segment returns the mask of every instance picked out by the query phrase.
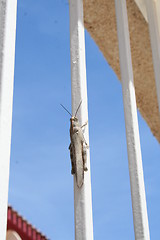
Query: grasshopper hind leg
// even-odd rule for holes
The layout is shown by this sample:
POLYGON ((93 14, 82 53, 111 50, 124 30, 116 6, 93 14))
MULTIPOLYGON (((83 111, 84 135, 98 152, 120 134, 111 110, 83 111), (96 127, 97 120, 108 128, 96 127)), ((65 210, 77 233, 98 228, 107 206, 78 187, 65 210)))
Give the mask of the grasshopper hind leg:
POLYGON ((70 144, 69 148, 70 152, 71 166, 72 166, 71 173, 73 176, 75 173, 75 164, 73 160, 73 148, 71 144, 70 144))
POLYGON ((82 152, 83 160, 84 171, 88 171, 87 164, 87 148, 83 143, 83 148, 82 152))

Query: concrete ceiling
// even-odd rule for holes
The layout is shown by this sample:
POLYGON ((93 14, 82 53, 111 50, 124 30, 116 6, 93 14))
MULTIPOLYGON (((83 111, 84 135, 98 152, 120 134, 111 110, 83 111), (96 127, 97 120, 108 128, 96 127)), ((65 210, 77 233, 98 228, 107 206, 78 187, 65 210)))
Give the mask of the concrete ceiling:
MULTIPOLYGON (((160 143, 160 118, 157 99, 155 82, 154 75, 150 42, 149 35, 148 23, 146 22, 147 18, 144 0, 127 0, 127 4, 128 14, 131 45, 132 58, 136 96, 137 106, 141 114, 147 123, 151 130, 153 134, 157 139, 160 143)), ((85 26, 89 33, 96 43, 106 59, 109 64, 115 72, 120 81, 120 74, 119 55, 117 35, 116 25, 115 10, 114 0, 84 0, 84 20, 85 26)), ((106 81, 110 81, 110 79, 106 79, 106 81)))

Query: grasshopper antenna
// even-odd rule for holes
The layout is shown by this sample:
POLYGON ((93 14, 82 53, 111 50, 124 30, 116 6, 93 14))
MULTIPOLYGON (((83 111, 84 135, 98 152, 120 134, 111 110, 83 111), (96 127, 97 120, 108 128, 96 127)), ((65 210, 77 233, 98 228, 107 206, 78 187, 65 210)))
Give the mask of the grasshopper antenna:
POLYGON ((81 100, 75 114, 75 118, 77 114, 80 107, 82 103, 82 100, 81 100))
POLYGON ((68 113, 71 117, 72 117, 71 113, 61 104, 60 104, 68 113))

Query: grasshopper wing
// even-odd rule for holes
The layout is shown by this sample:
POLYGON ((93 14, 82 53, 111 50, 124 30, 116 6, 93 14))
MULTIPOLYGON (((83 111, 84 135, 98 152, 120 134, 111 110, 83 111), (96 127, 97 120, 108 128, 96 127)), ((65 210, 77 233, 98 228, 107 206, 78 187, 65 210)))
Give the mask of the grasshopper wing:
POLYGON ((74 134, 72 137, 72 141, 74 150, 75 166, 75 172, 77 184, 78 187, 81 188, 83 184, 84 180, 84 168, 83 164, 82 149, 82 143, 81 139, 80 139, 78 134, 74 134))

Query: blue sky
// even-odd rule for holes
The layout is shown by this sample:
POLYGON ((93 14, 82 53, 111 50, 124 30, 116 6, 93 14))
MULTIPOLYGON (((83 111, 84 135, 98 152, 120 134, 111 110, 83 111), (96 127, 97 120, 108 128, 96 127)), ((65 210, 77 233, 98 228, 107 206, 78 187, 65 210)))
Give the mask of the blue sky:
MULTIPOLYGON (((67 0, 34 0, 19 0, 18 5, 16 50, 13 119, 11 155, 9 196, 9 203, 30 222, 48 236, 52 240, 69 240, 74 239, 74 223, 73 180, 70 172, 71 168, 68 148, 69 144, 69 117, 60 106, 61 102, 71 111, 70 57, 69 26, 69 8, 67 0)), ((94 239, 126 240, 134 238, 128 166, 121 84, 88 33, 86 31, 86 60, 87 68, 90 139, 91 165, 93 208, 94 239)), ((160 218, 160 193, 159 189, 160 177, 159 171, 160 167, 160 150, 158 142, 152 135, 150 129, 138 113, 144 172, 151 239, 160 239, 160 230, 159 226, 160 218)))

